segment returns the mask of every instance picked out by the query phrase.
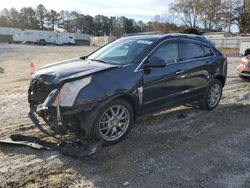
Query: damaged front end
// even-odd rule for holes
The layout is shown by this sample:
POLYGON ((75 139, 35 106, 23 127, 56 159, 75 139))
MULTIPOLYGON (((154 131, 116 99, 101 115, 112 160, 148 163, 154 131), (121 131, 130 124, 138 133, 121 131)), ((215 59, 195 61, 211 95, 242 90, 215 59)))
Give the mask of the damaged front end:
POLYGON ((44 133, 50 136, 58 135, 63 135, 68 132, 73 133, 82 138, 87 138, 89 130, 86 124, 86 113, 82 108, 80 109, 74 107, 74 102, 80 90, 90 83, 91 79, 91 75, 87 77, 61 84, 51 84, 41 79, 34 77, 30 85, 28 92, 28 100, 30 104, 30 110, 28 114, 34 125, 44 133), (48 131, 40 121, 39 119, 43 119, 52 131, 48 131))

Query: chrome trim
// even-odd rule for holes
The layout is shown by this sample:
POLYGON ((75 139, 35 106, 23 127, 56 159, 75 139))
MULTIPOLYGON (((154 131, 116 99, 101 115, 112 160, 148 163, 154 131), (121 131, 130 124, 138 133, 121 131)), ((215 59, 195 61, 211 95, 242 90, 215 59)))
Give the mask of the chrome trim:
MULTIPOLYGON (((134 71, 135 72, 140 72, 144 69, 139 69, 140 67, 148 57, 149 56, 150 56, 157 47, 163 43, 168 41, 175 40, 185 40, 192 41, 197 43, 197 41, 196 40, 190 39, 174 38, 169 39, 165 40, 158 44, 155 48, 151 50, 148 54, 141 62, 136 68, 134 71)), ((209 47, 212 51, 213 52, 213 56, 209 56, 200 58, 191 59, 178 61, 178 62, 166 64, 169 65, 177 63, 183 63, 185 62, 198 60, 207 58, 212 57, 216 57, 214 50, 209 46, 205 45, 204 46, 205 46, 209 47)), ((200 43, 203 45, 203 44, 201 43, 203 42, 198 41, 200 43)))
POLYGON ((172 39, 167 39, 159 43, 156 47, 151 50, 148 54, 141 62, 134 71, 135 72, 139 72, 143 70, 141 69, 139 69, 142 63, 144 63, 144 62, 148 57, 148 55, 149 57, 152 53, 158 46, 167 41, 176 40, 181 40, 178 38, 170 38, 172 39))
MULTIPOLYGON (((213 56, 209 56, 207 57, 198 58, 194 59, 184 60, 173 63, 170 63, 165 66, 167 66, 172 64, 183 63, 191 61, 194 61, 207 58, 211 57, 213 56)), ((138 72, 143 70, 144 69, 139 69, 138 71, 138 69, 140 66, 144 61, 142 61, 138 67, 137 66, 136 71, 133 72, 138 72)))
POLYGON ((138 70, 140 67, 142 63, 143 65, 144 61, 148 58, 148 54, 141 62, 134 71, 134 72, 138 72, 142 70, 143 69, 139 70, 138 70))
POLYGON ((143 99, 143 86, 141 86, 137 88, 138 92, 139 100, 140 105, 142 105, 143 99))

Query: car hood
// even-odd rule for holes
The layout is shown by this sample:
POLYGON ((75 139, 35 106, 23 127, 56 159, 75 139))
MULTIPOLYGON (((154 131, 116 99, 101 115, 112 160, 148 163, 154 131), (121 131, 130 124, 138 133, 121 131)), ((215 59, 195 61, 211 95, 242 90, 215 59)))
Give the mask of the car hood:
POLYGON ((36 71, 34 75, 34 79, 49 84, 58 84, 65 81, 75 79, 79 77, 83 77, 86 76, 105 70, 119 66, 115 65, 114 65, 102 63, 97 61, 90 60, 74 59, 70 59, 72 60, 68 60, 55 63, 46 65, 40 68, 36 71))

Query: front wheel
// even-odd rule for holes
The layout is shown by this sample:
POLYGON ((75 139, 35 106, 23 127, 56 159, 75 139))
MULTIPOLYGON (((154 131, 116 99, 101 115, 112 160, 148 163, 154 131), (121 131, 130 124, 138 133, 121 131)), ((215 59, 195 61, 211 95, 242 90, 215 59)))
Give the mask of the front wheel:
POLYGON ((215 108, 219 103, 222 95, 222 89, 223 87, 221 81, 214 79, 209 85, 203 98, 202 100, 201 98, 200 104, 201 108, 205 110, 211 110, 215 108))
POLYGON ((129 131, 134 118, 133 110, 130 104, 123 100, 119 99, 112 101, 103 107, 100 111, 97 116, 94 124, 92 128, 91 135, 94 140, 103 140, 103 144, 106 145, 114 144, 119 142, 123 139, 125 138, 129 131))

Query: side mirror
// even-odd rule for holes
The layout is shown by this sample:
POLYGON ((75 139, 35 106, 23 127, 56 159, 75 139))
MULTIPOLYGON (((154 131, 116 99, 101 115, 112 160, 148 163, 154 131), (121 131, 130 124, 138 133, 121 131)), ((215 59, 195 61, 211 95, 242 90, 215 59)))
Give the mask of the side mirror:
POLYGON ((154 57, 154 56, 148 60, 147 59, 144 63, 143 68, 162 68, 166 66, 166 64, 164 60, 158 57, 154 57))

